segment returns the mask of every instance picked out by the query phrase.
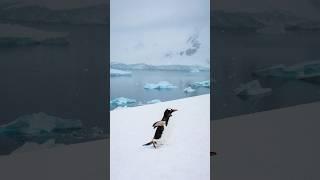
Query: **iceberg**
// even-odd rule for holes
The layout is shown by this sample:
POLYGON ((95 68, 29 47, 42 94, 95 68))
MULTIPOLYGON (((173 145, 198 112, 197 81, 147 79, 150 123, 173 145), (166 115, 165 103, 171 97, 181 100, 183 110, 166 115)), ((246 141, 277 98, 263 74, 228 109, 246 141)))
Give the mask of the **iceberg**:
POLYGON ((272 77, 286 79, 290 79, 309 80, 320 79, 320 61, 309 61, 311 62, 300 63, 289 66, 282 65, 282 64, 269 67, 255 71, 253 74, 254 75, 261 77, 272 77))
POLYGON ((110 69, 110 75, 111 77, 126 76, 130 76, 133 74, 131 72, 127 71, 120 70, 116 69, 110 69))
POLYGON ((192 83, 191 86, 193 88, 197 88, 201 87, 210 88, 210 80, 205 80, 207 81, 203 81, 192 83))
POLYGON ((18 134, 26 135, 37 136, 41 134, 47 134, 55 131, 59 131, 77 129, 81 129, 83 125, 81 121, 79 120, 68 119, 64 119, 57 117, 48 115, 45 113, 41 112, 39 113, 35 113, 30 115, 26 115, 19 117, 15 120, 14 121, 4 125, 0 126, 0 134, 10 135, 11 134, 15 135, 18 134))
POLYGON ((189 72, 192 73, 199 73, 201 71, 198 69, 193 69, 189 72))
POLYGON ((196 91, 196 90, 191 87, 188 87, 183 90, 185 93, 192 93, 196 91))
POLYGON ((296 78, 297 75, 295 71, 291 70, 288 70, 286 65, 280 64, 279 65, 271 66, 266 68, 260 69, 254 72, 253 71, 253 75, 260 77, 279 77, 289 79, 291 78, 292 79, 296 78))
POLYGON ((170 89, 177 88, 177 86, 175 86, 170 83, 166 81, 162 81, 158 83, 149 83, 145 84, 144 89, 159 89, 157 90, 166 89, 170 89))
POLYGON ((116 98, 110 101, 110 104, 113 106, 119 107, 118 106, 124 107, 128 105, 128 104, 132 104, 137 102, 136 101, 135 99, 131 99, 123 97, 118 97, 120 98, 116 98))
POLYGON ((266 95, 272 92, 272 89, 270 88, 263 88, 258 80, 254 80, 244 84, 239 85, 241 86, 237 88, 234 91, 237 96, 245 98, 249 97, 254 96, 266 95))
POLYGON ((160 103, 162 101, 158 99, 154 99, 149 101, 148 100, 147 104, 151 104, 160 103))

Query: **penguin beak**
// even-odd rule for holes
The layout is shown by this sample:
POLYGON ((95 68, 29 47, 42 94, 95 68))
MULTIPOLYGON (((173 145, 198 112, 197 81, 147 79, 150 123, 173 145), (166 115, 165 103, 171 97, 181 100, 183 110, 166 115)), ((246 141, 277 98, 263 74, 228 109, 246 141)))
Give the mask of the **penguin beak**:
POLYGON ((179 111, 176 109, 172 109, 172 112, 179 111))

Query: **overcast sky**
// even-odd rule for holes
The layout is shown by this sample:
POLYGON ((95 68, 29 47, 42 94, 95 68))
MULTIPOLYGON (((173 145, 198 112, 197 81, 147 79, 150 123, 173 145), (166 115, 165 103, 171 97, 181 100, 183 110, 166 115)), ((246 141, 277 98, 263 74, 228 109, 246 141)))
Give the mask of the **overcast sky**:
POLYGON ((204 64, 208 63, 209 56, 210 27, 209 23, 210 17, 210 5, 209 0, 164 0, 160 1, 144 0, 111 0, 110 5, 110 11, 111 49, 110 53, 112 61, 127 63, 169 64, 204 64), (189 47, 186 40, 193 35, 198 35, 198 40, 201 45, 197 52, 192 56, 180 56, 175 54, 189 47), (169 58, 164 55, 171 54, 169 58))

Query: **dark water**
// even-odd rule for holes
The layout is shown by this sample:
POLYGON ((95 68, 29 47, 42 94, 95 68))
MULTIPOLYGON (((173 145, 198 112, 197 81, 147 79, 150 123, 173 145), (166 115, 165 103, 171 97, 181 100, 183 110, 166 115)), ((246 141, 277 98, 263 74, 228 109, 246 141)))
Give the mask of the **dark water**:
MULTIPOLYGON (((22 47, 0 48, 0 80, 1 84, 0 93, 0 125, 14 120, 20 116, 40 112, 66 119, 77 119, 81 120, 85 127, 98 127, 106 132, 107 126, 107 114, 108 110, 107 105, 107 66, 109 62, 108 56, 109 42, 109 28, 106 26, 98 26, 92 25, 88 26, 74 25, 43 25, 27 24, 27 26, 47 31, 64 32, 69 34, 68 39, 70 43, 68 46, 46 46, 42 45, 26 47, 22 47)), ((15 139, 1 136, 0 139, 0 153, 8 152, 12 150, 23 143, 15 139)))
POLYGON ((43 30, 69 33, 68 39, 70 43, 68 46, 39 46, 8 48, 0 48, 0 80, 1 84, 0 93, 0 124, 13 120, 18 116, 38 112, 42 112, 64 118, 79 119, 88 126, 99 125, 105 125, 106 113, 103 108, 106 102, 107 93, 106 90, 106 66, 109 60, 106 51, 109 47, 108 42, 109 35, 107 27, 103 26, 79 26, 57 25, 29 25, 29 26, 43 30))
POLYGON ((213 93, 213 112, 214 119, 221 119, 221 118, 256 112, 295 105, 312 102, 320 100, 320 84, 296 80, 285 81, 277 79, 259 79, 263 87, 268 87, 273 89, 273 93, 269 96, 247 100, 242 100, 233 94, 233 89, 239 87, 240 84, 258 78, 252 77, 252 72, 259 68, 279 64, 291 65, 297 63, 305 62, 315 60, 320 60, 320 33, 307 33, 267 34, 243 33, 229 33, 213 32, 213 53, 214 74, 216 80, 213 93))
POLYGON ((120 97, 124 97, 132 99, 136 99, 138 103, 146 104, 149 100, 158 99, 162 101, 166 101, 171 100, 209 93, 211 89, 207 88, 198 88, 196 92, 187 94, 183 90, 191 84, 195 82, 209 80, 209 72, 204 72, 194 73, 178 71, 146 71, 139 70, 135 71, 132 71, 132 76, 122 77, 114 77, 110 78, 110 98, 112 99, 120 97), (143 88, 146 83, 157 83, 161 81, 167 81, 174 85, 178 87, 173 89, 153 90, 147 90, 143 88))

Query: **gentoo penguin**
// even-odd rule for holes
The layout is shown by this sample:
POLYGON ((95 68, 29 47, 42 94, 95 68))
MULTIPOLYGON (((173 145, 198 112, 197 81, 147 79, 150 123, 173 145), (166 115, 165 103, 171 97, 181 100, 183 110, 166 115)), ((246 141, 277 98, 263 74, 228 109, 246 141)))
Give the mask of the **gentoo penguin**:
POLYGON ((162 120, 156 122, 151 126, 154 128, 156 128, 156 131, 153 138, 150 142, 143 145, 143 146, 147 146, 152 144, 154 147, 155 149, 156 147, 157 141, 161 139, 164 130, 168 125, 169 119, 172 115, 173 112, 177 111, 177 109, 173 109, 169 108, 165 110, 162 120))

